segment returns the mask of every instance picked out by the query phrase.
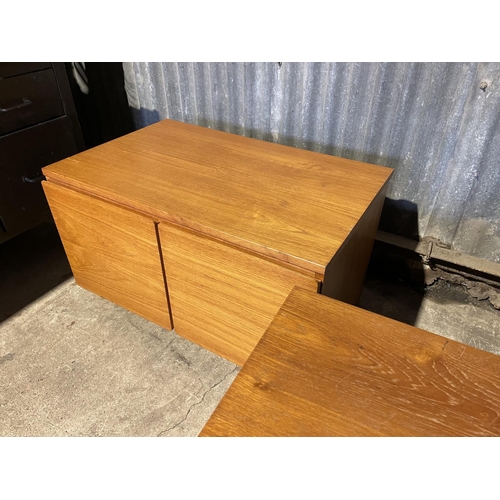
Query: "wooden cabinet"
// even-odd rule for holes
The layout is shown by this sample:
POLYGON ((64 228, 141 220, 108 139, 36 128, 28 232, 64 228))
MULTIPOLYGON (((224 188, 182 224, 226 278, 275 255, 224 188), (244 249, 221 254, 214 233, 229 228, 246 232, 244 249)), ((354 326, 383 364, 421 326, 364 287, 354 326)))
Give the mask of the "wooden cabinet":
POLYGON ((176 332, 240 365, 244 363, 294 285, 355 303, 359 297, 391 169, 343 159, 234 135, 174 121, 165 120, 44 168, 46 193, 77 281, 82 285, 168 328, 164 320, 169 312, 176 332), (109 246, 115 241, 119 243, 116 252, 109 252, 109 246), (160 315, 162 293, 166 298, 160 315), (160 260, 160 267, 154 263, 156 254, 160 260))
POLYGON ((83 149, 83 142, 63 63, 0 63, 0 243, 7 240, 45 220, 50 220, 50 212, 40 184, 42 167, 74 154, 83 149))
POLYGON ((285 302, 202 431, 203 436, 500 436, 500 360, 498 356, 325 297, 295 287, 285 302))

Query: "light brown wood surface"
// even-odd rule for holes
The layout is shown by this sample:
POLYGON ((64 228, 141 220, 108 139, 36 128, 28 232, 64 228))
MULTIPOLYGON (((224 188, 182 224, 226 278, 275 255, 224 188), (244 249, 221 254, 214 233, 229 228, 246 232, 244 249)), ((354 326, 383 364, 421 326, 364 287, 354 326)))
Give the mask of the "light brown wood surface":
POLYGON ((245 362, 293 287, 297 284, 314 292, 317 288, 317 281, 313 272, 300 272, 175 226, 160 222, 159 229, 175 330, 180 335, 241 366, 245 362))
POLYGON ((42 183, 46 195, 76 281, 81 286, 166 328, 172 329, 155 229, 153 221, 141 215, 114 205, 48 182, 42 183))
POLYGON ((195 230, 321 274, 391 174, 390 169, 248 138, 170 120, 164 120, 155 124, 42 169, 49 181, 60 183, 109 200, 151 216, 156 220, 170 221, 195 230))
POLYGON ((326 297, 295 288, 284 304, 201 433, 201 436, 500 436, 500 357, 374 314, 326 297))

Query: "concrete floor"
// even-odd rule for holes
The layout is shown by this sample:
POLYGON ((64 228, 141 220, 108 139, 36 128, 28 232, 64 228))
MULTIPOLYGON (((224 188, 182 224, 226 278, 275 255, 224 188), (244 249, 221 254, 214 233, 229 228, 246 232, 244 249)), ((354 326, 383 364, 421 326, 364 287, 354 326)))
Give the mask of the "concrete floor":
MULTIPOLYGON (((0 436, 197 436, 238 372, 235 365, 79 287, 74 282, 57 234, 48 223, 0 246, 0 436)), ((438 282, 423 293, 416 291, 402 282, 368 278, 359 305, 364 308, 500 355, 500 312, 487 303, 470 298, 459 286, 438 282)))

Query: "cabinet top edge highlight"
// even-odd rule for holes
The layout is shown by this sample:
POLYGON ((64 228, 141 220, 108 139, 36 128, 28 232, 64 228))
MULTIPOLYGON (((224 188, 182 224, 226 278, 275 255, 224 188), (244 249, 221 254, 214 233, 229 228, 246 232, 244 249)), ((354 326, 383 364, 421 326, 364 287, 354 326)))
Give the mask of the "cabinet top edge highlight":
POLYGON ((392 173, 392 169, 282 145, 170 120, 164 120, 46 167, 42 170, 47 179, 95 196, 107 199, 162 220, 169 221, 254 250, 261 247, 263 253, 317 272, 325 267, 340 247, 375 197, 385 186, 392 173))

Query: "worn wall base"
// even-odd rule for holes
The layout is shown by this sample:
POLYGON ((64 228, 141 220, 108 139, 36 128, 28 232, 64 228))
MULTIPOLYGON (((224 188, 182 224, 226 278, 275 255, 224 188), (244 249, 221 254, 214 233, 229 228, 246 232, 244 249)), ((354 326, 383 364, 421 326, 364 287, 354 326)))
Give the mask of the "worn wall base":
POLYGON ((488 300, 495 308, 500 309, 500 264, 487 261, 442 247, 439 242, 431 240, 423 241, 415 241, 378 230, 369 268, 369 275, 404 280, 419 288, 431 287, 437 280, 441 280, 464 286, 470 295, 479 300, 488 300))
POLYGON ((427 286, 432 286, 437 280, 441 280, 460 285, 464 287, 471 296, 479 300, 488 300, 496 309, 500 309, 500 290, 483 282, 480 282, 473 279, 469 279, 462 275, 452 272, 448 272, 442 269, 438 268, 433 269, 428 266, 424 265, 424 271, 426 283, 427 286))

